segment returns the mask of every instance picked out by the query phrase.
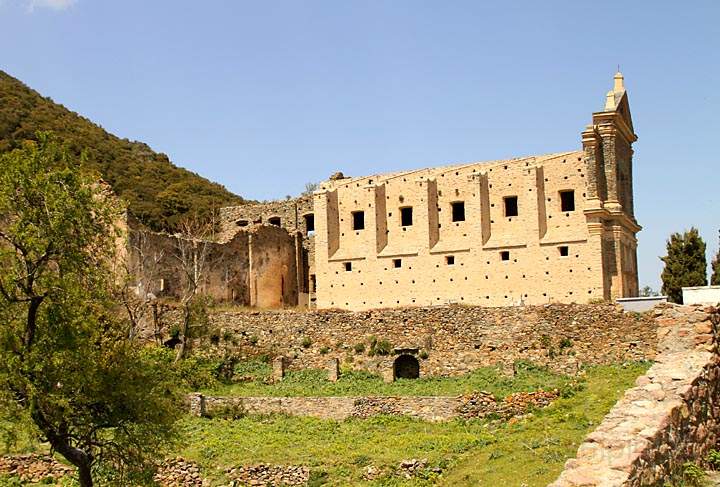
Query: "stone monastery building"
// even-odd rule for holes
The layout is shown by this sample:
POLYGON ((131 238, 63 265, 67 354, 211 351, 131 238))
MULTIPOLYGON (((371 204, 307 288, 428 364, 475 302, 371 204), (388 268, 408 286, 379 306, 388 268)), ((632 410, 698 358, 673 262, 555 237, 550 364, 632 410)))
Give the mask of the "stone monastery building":
POLYGON ((617 72, 603 110, 592 114, 592 122, 582 133, 580 150, 499 161, 480 162, 347 179, 340 174, 323 183, 312 195, 288 201, 225 208, 220 212, 225 234, 232 234, 258 223, 276 225, 307 238, 293 246, 299 250, 297 270, 298 304, 313 303, 319 308, 366 309, 399 306, 423 306, 453 303, 494 306, 588 301, 638 295, 636 250, 638 226, 633 211, 632 144, 636 141, 623 76, 617 72))

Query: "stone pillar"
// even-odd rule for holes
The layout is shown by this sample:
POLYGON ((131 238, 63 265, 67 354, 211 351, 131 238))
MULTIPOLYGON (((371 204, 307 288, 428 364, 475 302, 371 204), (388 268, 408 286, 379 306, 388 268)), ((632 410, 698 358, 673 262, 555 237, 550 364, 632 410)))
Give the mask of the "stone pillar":
POLYGON ((205 414, 205 397, 200 393, 192 393, 188 395, 189 407, 190 415, 198 417, 203 417, 205 414))
POLYGON ((394 362, 391 361, 382 368, 382 378, 385 383, 392 383, 395 381, 394 362))
POLYGON ((278 356, 273 360, 272 369, 272 375, 273 381, 278 382, 283 380, 285 374, 286 360, 285 356, 278 356))
POLYGON ((337 382, 339 378, 340 374, 339 363, 339 358, 332 358, 327 361, 328 380, 332 382, 337 382))

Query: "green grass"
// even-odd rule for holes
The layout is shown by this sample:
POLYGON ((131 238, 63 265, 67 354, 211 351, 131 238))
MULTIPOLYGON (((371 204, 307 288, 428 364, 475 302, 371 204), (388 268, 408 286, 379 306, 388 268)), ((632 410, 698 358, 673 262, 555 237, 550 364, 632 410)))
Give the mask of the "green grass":
POLYGON ((522 363, 517 364, 517 374, 513 377, 507 376, 495 368, 482 368, 461 377, 431 377, 414 380, 399 380, 393 383, 386 384, 379 376, 360 371, 344 371, 338 381, 334 383, 327 381, 327 372, 320 370, 291 371, 280 383, 270 384, 263 381, 270 375, 270 366, 261 362, 246 362, 236 367, 235 372, 236 376, 254 377, 253 381, 213 387, 202 391, 209 395, 244 396, 276 396, 280 397, 303 396, 389 396, 458 395, 480 390, 490 391, 500 398, 517 391, 530 391, 542 388, 548 390, 557 388, 562 389, 569 387, 573 380, 566 376, 552 373, 546 369, 522 363))
POLYGON ((495 486, 544 486, 558 475, 566 459, 572 457, 584 436, 596 426, 625 389, 632 386, 635 378, 647 369, 647 363, 589 368, 581 389, 571 396, 557 400, 551 407, 537 411, 530 417, 512 424, 487 422, 481 420, 429 423, 402 417, 376 417, 366 420, 331 421, 308 418, 294 418, 283 416, 247 417, 234 421, 215 419, 186 418, 183 423, 188 445, 177 453, 202 464, 205 475, 221 480, 221 468, 244 464, 267 463, 308 465, 315 471, 327 472, 330 485, 431 485, 464 486, 480 485, 495 486), (431 466, 441 466, 446 472, 440 477, 409 481, 391 476, 379 481, 369 482, 362 480, 363 468, 370 464, 391 471, 402 459, 427 458, 431 466))
MULTIPOLYGON (((237 420, 211 419, 187 417, 180 422, 183 432, 180 444, 171 456, 181 456, 200 463, 203 475, 213 480, 215 485, 228 485, 223 473, 226 467, 263 463, 309 466, 315 474, 327 473, 327 485, 398 486, 543 486, 555 479, 561 470, 566 459, 573 456, 584 436, 596 426, 618 398, 648 367, 647 362, 638 364, 591 367, 573 393, 554 402, 552 406, 510 423, 477 420, 430 423, 403 417, 379 416, 364 420, 354 419, 341 422, 308 418, 280 416, 249 416, 237 420), (408 480, 391 475, 401 460, 426 457, 431 467, 441 467, 444 473, 440 476, 429 471, 423 478, 408 480), (386 473, 385 477, 372 482, 361 479, 368 464, 378 467, 386 473)), ((386 390, 424 393, 443 391, 456 393, 478 384, 501 395, 515 390, 548 388, 547 379, 553 384, 567 384, 568 378, 531 368, 512 378, 506 378, 487 368, 461 378, 419 381, 415 385, 400 383, 386 390)), ((354 387, 353 391, 366 390, 364 378, 354 387)), ((0 478, 0 486, 13 484, 0 478)))

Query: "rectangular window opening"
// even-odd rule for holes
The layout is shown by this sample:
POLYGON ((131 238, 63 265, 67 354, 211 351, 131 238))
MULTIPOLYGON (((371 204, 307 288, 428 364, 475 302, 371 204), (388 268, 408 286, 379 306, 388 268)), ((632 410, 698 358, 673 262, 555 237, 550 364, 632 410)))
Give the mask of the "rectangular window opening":
POLYGON ((454 265, 455 263, 455 257, 453 256, 446 256, 446 265, 454 265))
POLYGON ((249 221, 247 220, 240 220, 236 222, 238 227, 245 227, 249 225, 249 221))
POLYGON ((560 192, 561 206, 561 211, 566 212, 570 212, 575 210, 575 205, 574 190, 569 190, 560 192))
POLYGON ((365 228, 364 221, 364 211, 354 211, 356 212, 352 212, 353 226, 353 230, 362 230, 365 228))
POLYGON ((281 218, 279 217, 272 217, 268 219, 268 223, 271 225, 278 226, 278 227, 281 226, 281 218))
POLYGON ((451 203, 452 213, 452 222, 458 222, 465 221, 465 209, 464 202, 460 201, 461 202, 455 202, 451 203))
POLYGON ((413 207, 405 207, 400 209, 401 215, 401 226, 413 226, 413 207))
POLYGON ((505 214, 506 217, 513 217, 518 216, 518 196, 509 196, 504 198, 505 214))
POLYGON ((308 234, 315 231, 314 218, 314 214, 311 213, 309 214, 304 215, 304 218, 306 230, 308 234))
POLYGON ((560 246, 558 247, 561 258, 562 257, 566 257, 569 256, 569 247, 567 246, 560 246))
POLYGON ((345 271, 348 272, 352 271, 352 263, 350 262, 346 262, 344 263, 345 271))
POLYGON ((510 252, 508 251, 502 251, 501 250, 500 255, 502 261, 509 261, 510 259, 510 252))
POLYGON ((402 260, 400 259, 393 259, 393 267, 396 268, 401 268, 402 266, 402 260))

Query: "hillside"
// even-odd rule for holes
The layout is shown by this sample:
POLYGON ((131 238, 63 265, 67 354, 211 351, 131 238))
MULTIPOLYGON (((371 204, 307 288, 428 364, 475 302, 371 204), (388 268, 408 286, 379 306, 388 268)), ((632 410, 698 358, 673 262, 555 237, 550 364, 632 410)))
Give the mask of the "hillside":
POLYGON ((192 172, 173 165, 165 154, 155 152, 145 144, 116 137, 89 120, 46 98, 4 72, 0 70, 0 152, 8 151, 18 147, 24 140, 35 139, 37 131, 51 131, 61 140, 67 143, 73 153, 87 152, 87 166, 98 171, 102 176, 127 203, 131 215, 155 230, 167 229, 172 230, 183 216, 190 211, 207 214, 211 209, 241 203, 243 199, 231 193, 221 185, 210 181, 192 172))

